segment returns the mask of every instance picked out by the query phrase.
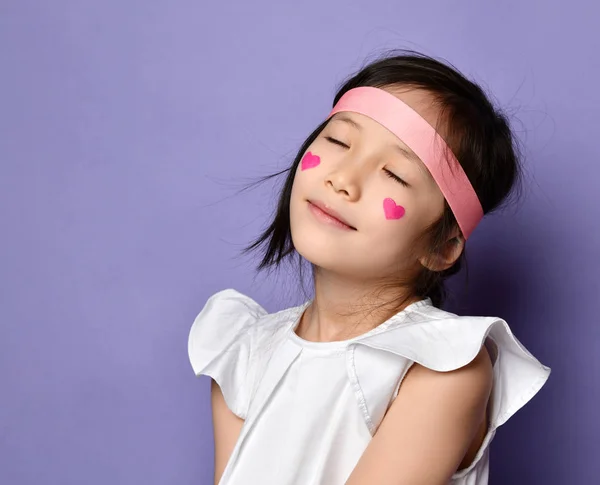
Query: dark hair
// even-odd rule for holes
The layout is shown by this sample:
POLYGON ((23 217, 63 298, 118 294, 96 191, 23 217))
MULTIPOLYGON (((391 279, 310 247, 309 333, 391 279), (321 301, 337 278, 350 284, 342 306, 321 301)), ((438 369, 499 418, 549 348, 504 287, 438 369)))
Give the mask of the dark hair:
MULTIPOLYGON (((480 86, 469 80, 450 64, 414 51, 394 50, 366 65, 344 83, 338 91, 333 101, 332 106, 349 90, 363 85, 380 88, 400 86, 426 90, 432 96, 440 110, 440 121, 444 123, 443 137, 461 165, 474 188, 486 214, 498 208, 518 186, 521 174, 518 153, 518 145, 512 135, 506 116, 492 104, 480 86)), ((287 172, 273 219, 267 228, 249 245, 241 252, 246 253, 262 247, 262 258, 257 267, 258 271, 268 268, 278 268, 284 260, 295 253, 298 257, 299 269, 302 275, 302 258, 294 249, 290 228, 290 197, 296 169, 304 153, 328 123, 327 119, 311 133, 301 146, 291 166, 279 172, 264 177, 260 182, 267 180, 287 172)), ((410 281, 410 297, 431 298, 433 304, 439 307, 444 303, 447 293, 445 286, 446 279, 460 271, 466 259, 464 250, 453 266, 443 271, 436 272, 423 267, 417 276, 410 281)), ((442 216, 427 229, 423 237, 427 242, 430 254, 439 251, 457 225, 456 220, 446 201, 442 216)))

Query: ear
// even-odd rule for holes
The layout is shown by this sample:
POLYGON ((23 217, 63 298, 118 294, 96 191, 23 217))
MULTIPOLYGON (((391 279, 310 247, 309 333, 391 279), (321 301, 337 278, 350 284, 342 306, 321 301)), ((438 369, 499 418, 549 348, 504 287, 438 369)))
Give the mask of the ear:
POLYGON ((445 243, 437 254, 422 256, 419 260, 422 265, 432 271, 438 272, 443 271, 451 267, 458 259, 464 250, 465 245, 465 241, 463 236, 459 229, 457 228, 445 243))

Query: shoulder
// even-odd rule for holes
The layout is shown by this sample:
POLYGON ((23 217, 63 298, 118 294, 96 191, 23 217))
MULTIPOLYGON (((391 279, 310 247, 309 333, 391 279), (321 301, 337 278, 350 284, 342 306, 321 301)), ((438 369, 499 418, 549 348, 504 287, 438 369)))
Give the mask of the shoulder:
POLYGON ((248 382, 247 378, 252 350, 252 335, 260 319, 267 315, 267 311, 253 299, 229 287, 210 296, 194 319, 188 337, 188 356, 195 375, 203 375, 211 377, 219 386, 229 409, 244 420, 247 406, 246 398, 248 382))
POLYGON ((539 391, 549 377, 550 369, 538 361, 521 343, 513 333, 506 321, 499 317, 461 316, 442 310, 431 305, 422 305, 407 313, 397 315, 383 331, 357 341, 353 346, 351 364, 351 377, 364 397, 369 414, 366 419, 373 434, 376 430, 390 402, 395 399, 401 386, 420 388, 433 384, 456 398, 458 404, 462 398, 471 399, 475 403, 484 396, 491 385, 493 390, 490 417, 491 425, 494 429, 504 423, 539 391))
POLYGON ((494 364, 485 343, 492 320, 471 316, 460 316, 431 305, 424 305, 412 317, 413 321, 406 329, 406 336, 401 337, 405 344, 413 347, 413 360, 403 380, 403 392, 407 394, 412 392, 416 395, 436 393, 447 409, 455 406, 468 412, 485 406, 489 398, 494 378, 494 364))
POLYGON ((255 319, 267 313, 265 309, 252 298, 232 288, 228 288, 216 292, 208 298, 195 319, 194 326, 202 323, 207 319, 223 317, 232 318, 232 316, 235 320, 244 319, 249 322, 252 316, 255 319))
POLYGON ((432 306, 425 306, 412 317, 413 321, 406 326, 403 333, 398 327, 398 342, 403 343, 395 348, 403 354, 412 354, 402 381, 402 395, 404 401, 427 399, 433 409, 438 404, 446 415, 462 416, 463 420, 473 415, 476 420, 485 409, 492 389, 494 378, 494 363, 486 346, 485 341, 489 322, 478 317, 466 316, 459 316, 432 306))
MULTIPOLYGON (((407 372, 402 384, 402 394, 409 399, 413 395, 417 401, 422 397, 430 399, 435 395, 438 399, 433 399, 434 402, 443 403, 445 412, 453 412, 467 416, 471 415, 476 411, 482 410, 486 405, 491 392, 494 377, 493 364, 487 350, 484 345, 470 362, 459 368, 444 372, 435 370, 420 364, 413 364, 407 372)), ((474 414, 479 415, 479 411, 474 414)))
POLYGON ((245 418, 256 376, 260 373, 265 361, 276 346, 278 339, 282 338, 287 325, 300 307, 293 307, 270 314, 260 304, 250 297, 232 288, 228 288, 217 292, 210 296, 194 319, 188 337, 188 356, 195 375, 210 376, 219 386, 227 405, 238 417, 245 418))
POLYGON ((378 348, 405 357, 418 364, 431 370, 445 372, 456 370, 469 364, 481 354, 488 354, 493 362, 497 355, 490 355, 486 350, 486 344, 490 342, 495 343, 494 348, 510 349, 515 348, 517 356, 522 362, 529 362, 545 369, 523 346, 513 334, 507 322, 499 317, 459 315, 443 310, 430 304, 420 306, 406 314, 393 317, 385 331, 359 341, 361 345, 378 348))
POLYGON ((267 313, 265 309, 250 297, 230 288, 219 291, 209 297, 193 321, 188 338, 188 353, 194 371, 198 374, 207 363, 230 346, 263 316, 267 313))

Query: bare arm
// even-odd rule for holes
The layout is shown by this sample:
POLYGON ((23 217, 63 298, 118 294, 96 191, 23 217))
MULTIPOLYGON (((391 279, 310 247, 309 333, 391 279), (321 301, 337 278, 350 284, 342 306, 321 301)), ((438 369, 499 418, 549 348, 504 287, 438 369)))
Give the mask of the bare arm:
POLYGON ((211 380, 211 397, 215 450, 215 470, 214 483, 217 485, 220 480, 226 465, 230 457, 241 431, 244 421, 233 413, 227 406, 220 388, 216 381, 211 380))
POLYGON ((417 364, 413 365, 405 377, 397 397, 391 405, 378 430, 360 459, 346 485, 446 485, 457 470, 469 448, 484 417, 492 383, 492 365, 487 351, 483 348, 477 357, 465 367, 445 373, 433 371, 417 364))

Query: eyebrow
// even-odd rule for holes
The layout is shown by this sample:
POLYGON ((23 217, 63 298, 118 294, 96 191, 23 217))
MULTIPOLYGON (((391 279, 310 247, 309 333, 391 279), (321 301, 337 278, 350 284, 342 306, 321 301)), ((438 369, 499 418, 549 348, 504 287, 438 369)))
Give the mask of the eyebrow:
MULTIPOLYGON (((398 144, 393 144, 393 148, 406 158, 415 163, 425 174, 429 179, 433 179, 429 171, 419 157, 411 150, 407 150, 402 146, 398 144)), ((362 125, 357 122, 344 113, 340 113, 333 121, 337 120, 346 122, 355 128, 359 131, 362 131, 362 125)))

